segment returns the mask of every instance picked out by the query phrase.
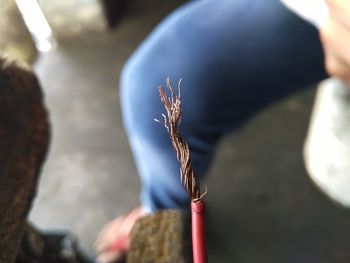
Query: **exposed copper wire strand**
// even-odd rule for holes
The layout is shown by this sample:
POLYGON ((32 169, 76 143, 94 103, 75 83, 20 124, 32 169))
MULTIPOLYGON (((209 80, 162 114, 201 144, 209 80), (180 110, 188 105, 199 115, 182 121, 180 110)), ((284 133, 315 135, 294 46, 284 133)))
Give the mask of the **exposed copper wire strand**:
POLYGON ((155 119, 155 121, 163 124, 166 128, 169 134, 170 139, 177 156, 177 160, 179 161, 180 165, 180 169, 181 181, 185 189, 190 196, 192 200, 196 201, 200 201, 205 194, 201 194, 200 189, 200 185, 199 180, 197 176, 193 170, 191 162, 191 156, 189 146, 186 142, 181 136, 179 131, 181 120, 181 80, 179 81, 178 86, 178 95, 174 95, 174 90, 168 78, 167 78, 166 82, 170 95, 169 97, 162 86, 159 87, 159 92, 161 100, 166 110, 166 117, 163 113, 164 122, 155 119))

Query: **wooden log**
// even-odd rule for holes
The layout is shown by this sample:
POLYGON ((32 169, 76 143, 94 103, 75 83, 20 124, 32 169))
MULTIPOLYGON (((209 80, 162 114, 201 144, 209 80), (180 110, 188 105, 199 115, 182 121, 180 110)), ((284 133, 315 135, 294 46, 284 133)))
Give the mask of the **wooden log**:
POLYGON ((4 56, 0 56, 0 263, 10 263, 15 261, 24 228, 24 223, 33 198, 35 194, 39 173, 47 151, 49 140, 49 127, 46 110, 43 104, 43 98, 38 80, 33 72, 24 66, 4 56))
POLYGON ((131 235, 131 247, 127 257, 127 263, 152 263, 156 262, 163 263, 172 262, 183 263, 192 262, 191 241, 191 234, 189 220, 189 216, 179 211, 173 210, 165 210, 142 218, 138 220, 133 229, 131 235))

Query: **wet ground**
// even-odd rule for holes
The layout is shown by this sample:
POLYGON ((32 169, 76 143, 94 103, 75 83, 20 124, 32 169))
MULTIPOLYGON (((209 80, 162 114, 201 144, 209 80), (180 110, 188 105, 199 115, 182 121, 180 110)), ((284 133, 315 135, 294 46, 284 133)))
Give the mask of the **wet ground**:
MULTIPOLYGON (((48 53, 42 54, 33 66, 44 88, 52 126, 52 139, 50 151, 42 173, 38 194, 29 219, 41 229, 70 231, 76 235, 84 251, 92 257, 94 253, 92 246, 97 232, 108 220, 129 210, 138 204, 139 181, 122 125, 118 97, 118 74, 124 62, 136 46, 159 20, 176 5, 177 1, 165 1, 159 5, 141 12, 136 8, 134 14, 124 18, 115 30, 108 33, 101 29, 83 31, 77 35, 61 36, 60 46, 48 53)), ((309 180, 303 164, 302 149, 314 96, 315 88, 310 88, 274 105, 260 113, 233 134, 220 143, 216 157, 207 179, 209 212, 208 233, 210 262, 274 263, 279 262, 310 263, 350 262, 350 213, 329 201, 309 180)))

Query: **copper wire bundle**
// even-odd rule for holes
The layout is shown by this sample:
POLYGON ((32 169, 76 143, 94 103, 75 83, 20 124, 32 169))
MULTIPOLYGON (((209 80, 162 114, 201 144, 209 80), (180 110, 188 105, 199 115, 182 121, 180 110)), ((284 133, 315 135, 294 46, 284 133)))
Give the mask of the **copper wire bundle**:
POLYGON ((169 134, 172 145, 176 153, 180 166, 181 181, 185 189, 189 195, 192 201, 191 203, 192 229, 192 239, 193 259, 194 263, 207 263, 207 254, 205 228, 205 203, 202 199, 206 192, 201 195, 199 179, 195 173, 194 173, 191 162, 191 156, 189 146, 181 136, 179 131, 181 120, 181 79, 178 84, 178 95, 174 95, 174 90, 168 78, 166 81, 167 87, 170 93, 169 98, 161 85, 159 88, 159 93, 163 104, 166 110, 166 115, 162 114, 164 121, 154 120, 161 123, 166 127, 169 134))
POLYGON ((170 139, 173 147, 176 152, 177 158, 180 164, 180 169, 181 181, 185 189, 193 201, 201 199, 200 184, 198 178, 194 172, 192 167, 191 160, 191 156, 189 146, 186 142, 181 136, 179 130, 181 122, 181 80, 179 81, 178 88, 178 95, 174 95, 174 90, 168 78, 166 81, 167 87, 170 93, 169 97, 162 86, 159 87, 159 93, 163 104, 166 110, 167 115, 162 114, 164 122, 154 119, 158 122, 162 123, 166 128, 169 134, 170 139))

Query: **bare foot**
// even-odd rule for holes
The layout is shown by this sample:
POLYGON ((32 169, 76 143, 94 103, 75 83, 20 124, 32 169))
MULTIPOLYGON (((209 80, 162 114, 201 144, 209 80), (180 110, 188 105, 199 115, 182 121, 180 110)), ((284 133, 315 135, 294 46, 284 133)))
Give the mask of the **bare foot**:
POLYGON ((126 215, 121 216, 106 224, 98 235, 97 240, 95 244, 98 255, 96 261, 99 263, 113 263, 121 261, 125 258, 126 254, 130 247, 130 233, 132 228, 137 220, 141 217, 145 215, 144 210, 140 207, 136 208, 126 215))

